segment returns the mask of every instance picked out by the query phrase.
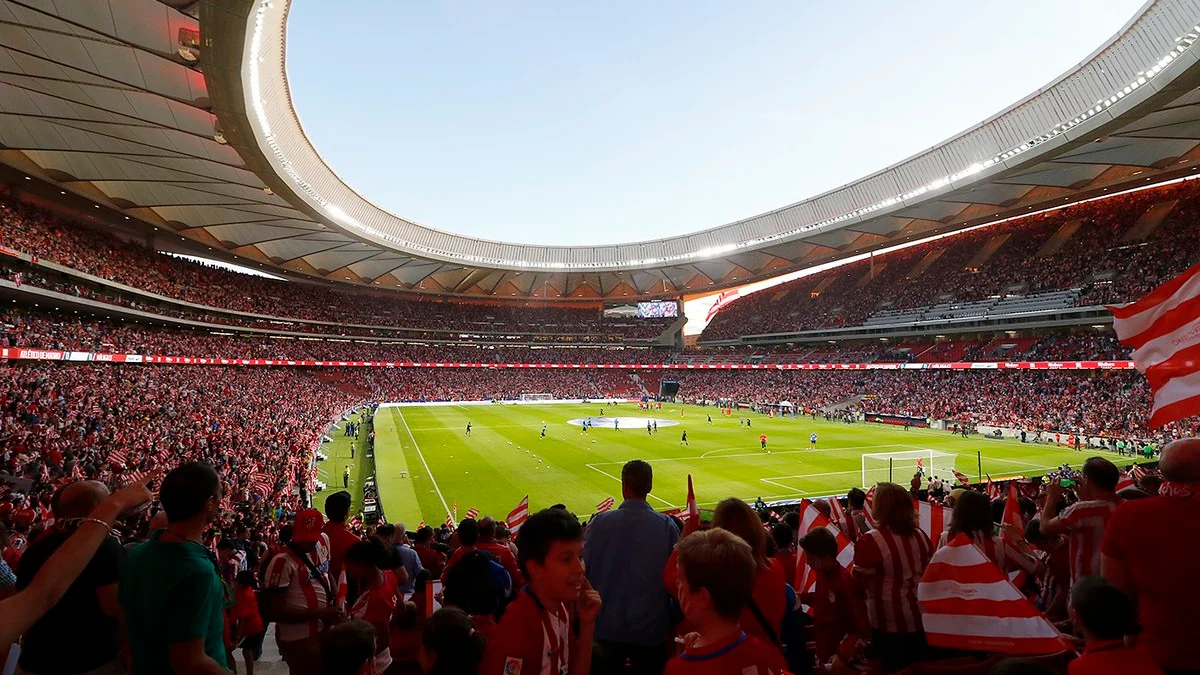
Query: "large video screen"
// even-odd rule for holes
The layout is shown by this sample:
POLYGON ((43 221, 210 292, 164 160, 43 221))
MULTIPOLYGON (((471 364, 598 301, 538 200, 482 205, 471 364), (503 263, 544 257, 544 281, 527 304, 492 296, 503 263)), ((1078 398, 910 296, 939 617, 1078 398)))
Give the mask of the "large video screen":
POLYGON ((653 318, 678 317, 678 303, 674 301, 648 301, 637 303, 637 316, 641 318, 653 318))

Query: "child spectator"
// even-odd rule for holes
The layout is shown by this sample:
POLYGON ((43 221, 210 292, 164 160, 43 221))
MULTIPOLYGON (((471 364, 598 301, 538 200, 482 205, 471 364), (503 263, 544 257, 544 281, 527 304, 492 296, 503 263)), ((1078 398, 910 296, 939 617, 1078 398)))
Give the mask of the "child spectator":
MULTIPOLYGON (((473 628, 471 619, 462 611, 456 608, 444 608, 435 613, 425 624, 421 632, 420 661, 423 672, 429 675, 476 675, 482 658, 487 640, 473 628)), ((518 675, 521 671, 519 664, 516 670, 504 670, 505 675, 518 675)), ((537 669, 528 672, 543 672, 537 669)))
POLYGON ((234 590, 234 604, 229 613, 229 619, 232 624, 231 637, 234 644, 241 648, 246 668, 246 675, 254 675, 254 664, 262 655, 265 627, 258 608, 257 583, 253 571, 246 570, 237 574, 234 590))
POLYGON ((399 582, 392 569, 401 569, 401 560, 397 551, 377 539, 355 543, 346 550, 343 560, 347 580, 359 590, 359 596, 348 612, 350 618, 369 622, 376 630, 376 655, 371 675, 383 675, 391 664, 392 660, 390 649, 390 623, 399 599, 399 582))
POLYGON ((389 646, 393 662, 388 671, 389 675, 407 675, 411 673, 421 673, 423 670, 419 662, 421 642, 422 612, 418 605, 413 602, 405 602, 398 606, 392 616, 389 639, 389 646))
POLYGON ((848 665, 857 659, 871 634, 864 601, 855 588, 850 574, 837 560, 838 548, 837 539, 827 528, 816 528, 799 541, 807 563, 817 577, 814 592, 804 594, 803 602, 812 608, 814 625, 812 629, 819 663, 827 664, 832 661, 848 665))
POLYGON ((563 509, 546 509, 532 516, 522 525, 517 538, 518 562, 528 583, 509 606, 497 627, 494 639, 488 645, 479 675, 502 675, 545 672, 589 675, 595 623, 602 600, 586 579, 582 560, 583 530, 577 519, 563 509), (578 631, 571 631, 572 618, 578 619, 578 631))
POLYGON ((1162 671, 1145 653, 1126 646, 1124 639, 1137 632, 1136 608, 1132 600, 1124 592, 1098 577, 1084 577, 1072 588, 1069 611, 1073 624, 1084 635, 1085 647, 1083 655, 1069 664, 1068 675, 1162 675, 1162 671))
POLYGON ((352 620, 333 627, 321 636, 319 648, 312 651, 320 653, 321 675, 370 675, 373 671, 373 665, 375 650, 375 630, 368 622, 357 620, 352 620))
POLYGON ((692 534, 680 541, 677 549, 678 585, 677 594, 686 619, 695 630, 684 638, 686 647, 682 654, 669 662, 663 675, 723 675, 730 673, 780 675, 786 668, 782 655, 776 647, 746 634, 738 621, 750 600, 759 566, 751 547, 739 537, 719 528, 692 534))

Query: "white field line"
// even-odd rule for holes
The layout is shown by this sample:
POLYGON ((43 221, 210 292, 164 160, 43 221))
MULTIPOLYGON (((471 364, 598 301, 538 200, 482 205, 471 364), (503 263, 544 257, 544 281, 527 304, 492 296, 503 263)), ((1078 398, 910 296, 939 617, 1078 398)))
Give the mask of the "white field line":
MULTIPOLYGON (((591 464, 585 464, 587 467, 620 483, 622 479, 604 471, 591 464)), ((670 508, 679 508, 678 506, 656 496, 651 493, 651 494, 646 495, 662 503, 670 508)))
POLYGON ((437 484, 436 480, 429 467, 408 425, 400 408, 394 408, 413 444, 416 451, 443 506, 446 513, 449 514, 451 510, 437 484))
MULTIPOLYGON (((760 451, 739 454, 710 457, 708 455, 716 451, 709 451, 701 456, 664 458, 655 459, 654 463, 711 459, 723 459, 745 457, 769 457, 779 455, 825 453, 836 452, 848 452, 881 448, 896 447, 913 447, 908 445, 898 444, 885 444, 884 445, 856 446, 815 450, 811 449, 773 451, 769 453, 760 451)), ((624 461, 614 461, 612 462, 601 462, 595 463, 596 466, 611 465, 624 465, 624 461)))

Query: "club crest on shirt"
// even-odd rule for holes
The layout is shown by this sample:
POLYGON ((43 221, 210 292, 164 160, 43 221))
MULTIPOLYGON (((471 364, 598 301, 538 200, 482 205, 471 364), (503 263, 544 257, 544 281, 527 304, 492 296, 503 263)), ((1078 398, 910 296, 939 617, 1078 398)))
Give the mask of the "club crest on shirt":
POLYGON ((520 675, 522 669, 523 659, 512 657, 507 657, 504 664, 503 675, 520 675))

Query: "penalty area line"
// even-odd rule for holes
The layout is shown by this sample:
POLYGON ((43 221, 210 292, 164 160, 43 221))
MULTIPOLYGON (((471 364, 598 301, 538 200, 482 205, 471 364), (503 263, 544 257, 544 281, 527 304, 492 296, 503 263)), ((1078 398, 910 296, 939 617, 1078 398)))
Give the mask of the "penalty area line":
MULTIPOLYGON (((601 474, 618 482, 622 482, 620 478, 602 470, 591 464, 584 464, 589 468, 601 474)), ((656 496, 651 493, 647 495, 647 496, 660 502, 670 508, 680 508, 674 504, 656 496)))
POLYGON ((416 441, 400 409, 398 407, 394 409, 398 415, 415 449, 444 508, 446 513, 450 514, 450 509, 416 441))

